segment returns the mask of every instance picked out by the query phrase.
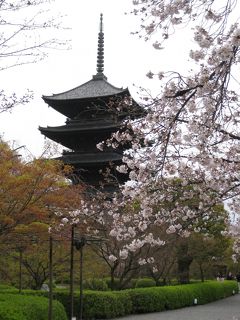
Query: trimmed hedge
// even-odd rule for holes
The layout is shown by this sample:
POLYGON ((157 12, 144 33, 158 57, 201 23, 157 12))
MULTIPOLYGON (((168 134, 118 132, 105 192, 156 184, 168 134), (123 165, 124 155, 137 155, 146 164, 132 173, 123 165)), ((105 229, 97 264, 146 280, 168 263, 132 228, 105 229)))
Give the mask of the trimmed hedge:
POLYGON ((8 285, 0 284, 0 293, 4 292, 4 293, 8 292, 9 293, 16 293, 20 291, 16 288, 12 286, 8 285))
MULTIPOLYGON (((127 315, 132 313, 132 303, 129 295, 124 292, 126 291, 98 291, 84 290, 83 303, 83 318, 88 320, 93 319, 106 319, 115 318, 121 316, 127 315)), ((65 309, 69 318, 70 314, 70 300, 69 291, 65 290, 55 290, 53 295, 55 299, 61 302, 65 309)), ((75 292, 74 297, 74 314, 76 317, 79 311, 80 294, 75 292)), ((49 294, 46 292, 25 290, 26 295, 27 294, 42 295, 46 296, 49 294)))
POLYGON ((177 286, 156 287, 150 288, 141 288, 133 290, 127 290, 131 297, 132 305, 132 313, 142 313, 162 311, 175 309, 194 305, 194 300, 197 299, 197 304, 204 304, 220 299, 230 296, 238 292, 238 286, 236 281, 226 281, 222 282, 212 281, 207 281, 207 282, 177 286))
POLYGON ((93 292, 89 291, 84 293, 83 306, 83 315, 84 319, 108 319, 126 315, 131 314, 132 310, 132 304, 130 298, 130 296, 122 294, 118 292, 93 292))
MULTIPOLYGON (((212 281, 208 281, 201 283, 197 283, 185 285, 158 287, 129 289, 120 291, 110 291, 100 292, 88 290, 84 291, 83 304, 83 317, 86 319, 109 319, 131 314, 142 313, 156 312, 175 309, 194 305, 194 299, 197 299, 197 304, 203 304, 226 297, 238 292, 238 286, 236 281, 226 281, 222 282, 212 281)), ((58 300, 63 304, 68 315, 70 314, 70 301, 69 292, 65 290, 54 290, 54 299, 58 300)), ((74 312, 76 316, 79 309, 79 293, 75 293, 74 300, 74 312)), ((47 295, 47 293, 37 291, 35 294, 47 295)))
MULTIPOLYGON (((226 281, 222 282, 214 281, 205 281, 207 282, 173 286, 142 288, 130 289, 119 291, 96 291, 84 290, 83 305, 83 315, 84 319, 111 319, 131 314, 156 312, 175 309, 193 305, 196 298, 198 304, 203 304, 230 296, 238 291, 238 286, 236 281, 226 281)), ((54 290, 54 298, 62 303, 68 315, 70 314, 70 302, 69 291, 65 289, 54 290)), ((9 307, 11 314, 11 318, 7 318, 0 315, 0 320, 31 320, 35 319, 40 320, 47 319, 46 315, 42 318, 31 316, 31 318, 15 318, 15 308, 9 307)), ((35 295, 48 296, 48 292, 29 290, 22 291, 27 295, 35 295)), ((74 311, 75 317, 78 313, 79 307, 79 292, 74 294, 74 311)), ((14 295, 20 299, 31 298, 28 296, 14 295)), ((56 311, 54 311, 55 316, 54 319, 59 320, 66 319, 56 316, 56 311)), ((2 308, 1 296, 4 294, 0 293, 0 311, 2 308)), ((38 310, 37 313, 44 313, 38 310)), ((30 297, 36 299, 40 297, 30 297)), ((47 311, 47 302, 45 308, 47 311)), ((18 312, 19 316, 22 313, 18 312)), ((25 304, 24 301, 21 306, 25 304)))
MULTIPOLYGON (((48 317, 48 299, 42 297, 32 296, 4 293, 0 293, 0 320, 46 320, 48 317)), ((57 301, 53 301, 53 320, 67 320, 67 316, 63 306, 57 301)))

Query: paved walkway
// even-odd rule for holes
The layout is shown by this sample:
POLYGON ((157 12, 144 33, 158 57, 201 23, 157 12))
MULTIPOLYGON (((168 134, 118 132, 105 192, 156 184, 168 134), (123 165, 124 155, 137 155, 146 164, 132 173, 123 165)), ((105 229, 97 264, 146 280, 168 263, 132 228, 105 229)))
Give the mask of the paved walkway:
POLYGON ((120 320, 240 320, 240 294, 227 298, 216 301, 208 304, 190 307, 174 310, 154 313, 134 315, 118 318, 120 320))

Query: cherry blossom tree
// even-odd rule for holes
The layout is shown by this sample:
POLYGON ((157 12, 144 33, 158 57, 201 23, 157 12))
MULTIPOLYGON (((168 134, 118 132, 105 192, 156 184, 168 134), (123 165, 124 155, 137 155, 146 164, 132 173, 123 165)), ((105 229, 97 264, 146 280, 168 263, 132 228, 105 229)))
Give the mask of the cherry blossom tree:
POLYGON ((84 231, 93 241, 92 247, 98 256, 103 260, 109 271, 110 279, 110 285, 111 289, 119 289, 126 288, 129 284, 132 278, 137 277, 142 265, 151 264, 155 261, 152 256, 151 247, 157 248, 164 245, 164 241, 154 238, 151 230, 149 230, 148 239, 145 239, 146 234, 133 226, 131 219, 127 218, 128 214, 136 214, 138 210, 138 205, 134 206, 126 206, 122 203, 121 210, 117 205, 115 210, 111 209, 112 205, 112 198, 105 190, 103 193, 97 192, 90 201, 89 198, 82 202, 81 209, 77 212, 73 212, 72 217, 72 223, 85 225, 84 231), (116 229, 118 224, 119 230, 116 229))
POLYGON ((192 69, 182 74, 178 71, 151 71, 146 75, 154 81, 159 81, 160 93, 155 97, 144 97, 147 115, 135 121, 130 120, 125 122, 125 129, 116 133, 105 144, 116 148, 127 143, 131 144, 131 149, 125 152, 122 165, 117 168, 120 172, 129 174, 129 181, 120 187, 121 195, 115 195, 107 204, 109 214, 114 217, 113 233, 118 237, 124 234, 131 235, 125 226, 125 221, 132 225, 132 231, 141 230, 141 237, 135 235, 132 239, 132 244, 135 249, 144 242, 153 243, 158 240, 150 236, 149 229, 152 225, 159 226, 165 225, 167 234, 176 233, 183 237, 189 236, 192 232, 207 231, 204 224, 218 217, 212 208, 224 202, 230 213, 239 213, 240 180, 239 175, 240 164, 239 157, 240 143, 239 123, 240 119, 239 102, 239 84, 238 80, 239 62, 240 28, 237 22, 239 9, 238 1, 232 0, 225 1, 147 0, 132 1, 135 7, 133 13, 141 18, 141 26, 137 34, 149 42, 153 39, 153 45, 156 50, 166 47, 172 36, 178 32, 183 32, 183 28, 189 28, 193 45, 187 58, 192 69), (123 209, 123 207, 132 206, 137 199, 140 207, 136 215, 123 209), (188 205, 192 200, 195 205, 188 205), (199 218, 203 223, 199 225, 199 218))

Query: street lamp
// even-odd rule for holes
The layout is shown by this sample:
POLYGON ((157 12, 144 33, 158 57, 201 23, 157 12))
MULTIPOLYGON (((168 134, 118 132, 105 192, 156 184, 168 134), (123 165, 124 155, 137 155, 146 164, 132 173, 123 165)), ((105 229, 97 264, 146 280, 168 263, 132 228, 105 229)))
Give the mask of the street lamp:
POLYGON ((71 245, 70 262, 70 320, 73 320, 74 308, 74 233, 75 225, 73 224, 71 228, 71 245))
POLYGON ((53 314, 53 307, 52 309, 53 303, 53 238, 51 233, 50 232, 49 239, 49 301, 48 316, 48 320, 52 320, 53 314))
POLYGON ((86 243, 86 238, 83 236, 79 237, 81 238, 75 238, 74 241, 75 246, 78 251, 79 249, 80 255, 80 297, 79 314, 79 320, 82 320, 83 304, 83 248, 86 243))
POLYGON ((83 249, 86 244, 97 243, 104 241, 106 241, 107 240, 102 238, 96 237, 88 237, 84 235, 76 234, 75 232, 74 239, 74 244, 76 248, 80 253, 80 297, 79 304, 80 302, 79 309, 79 316, 78 320, 82 320, 83 310, 83 249))

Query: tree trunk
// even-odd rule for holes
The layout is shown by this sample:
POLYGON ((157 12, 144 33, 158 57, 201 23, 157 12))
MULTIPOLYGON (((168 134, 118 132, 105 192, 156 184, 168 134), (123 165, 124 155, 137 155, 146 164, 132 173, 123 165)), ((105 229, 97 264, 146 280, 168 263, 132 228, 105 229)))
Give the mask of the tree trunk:
POLYGON ((199 265, 200 272, 201 280, 203 283, 204 281, 204 273, 201 262, 199 265))
POLYGON ((177 252, 177 256, 178 274, 178 279, 180 284, 186 284, 190 282, 189 272, 191 263, 192 263, 193 259, 193 258, 188 252, 188 240, 186 239, 182 239, 182 240, 179 244, 177 252))
POLYGON ((111 279, 110 284, 111 290, 112 290, 116 289, 113 287, 115 286, 114 279, 114 270, 111 270, 111 279))

